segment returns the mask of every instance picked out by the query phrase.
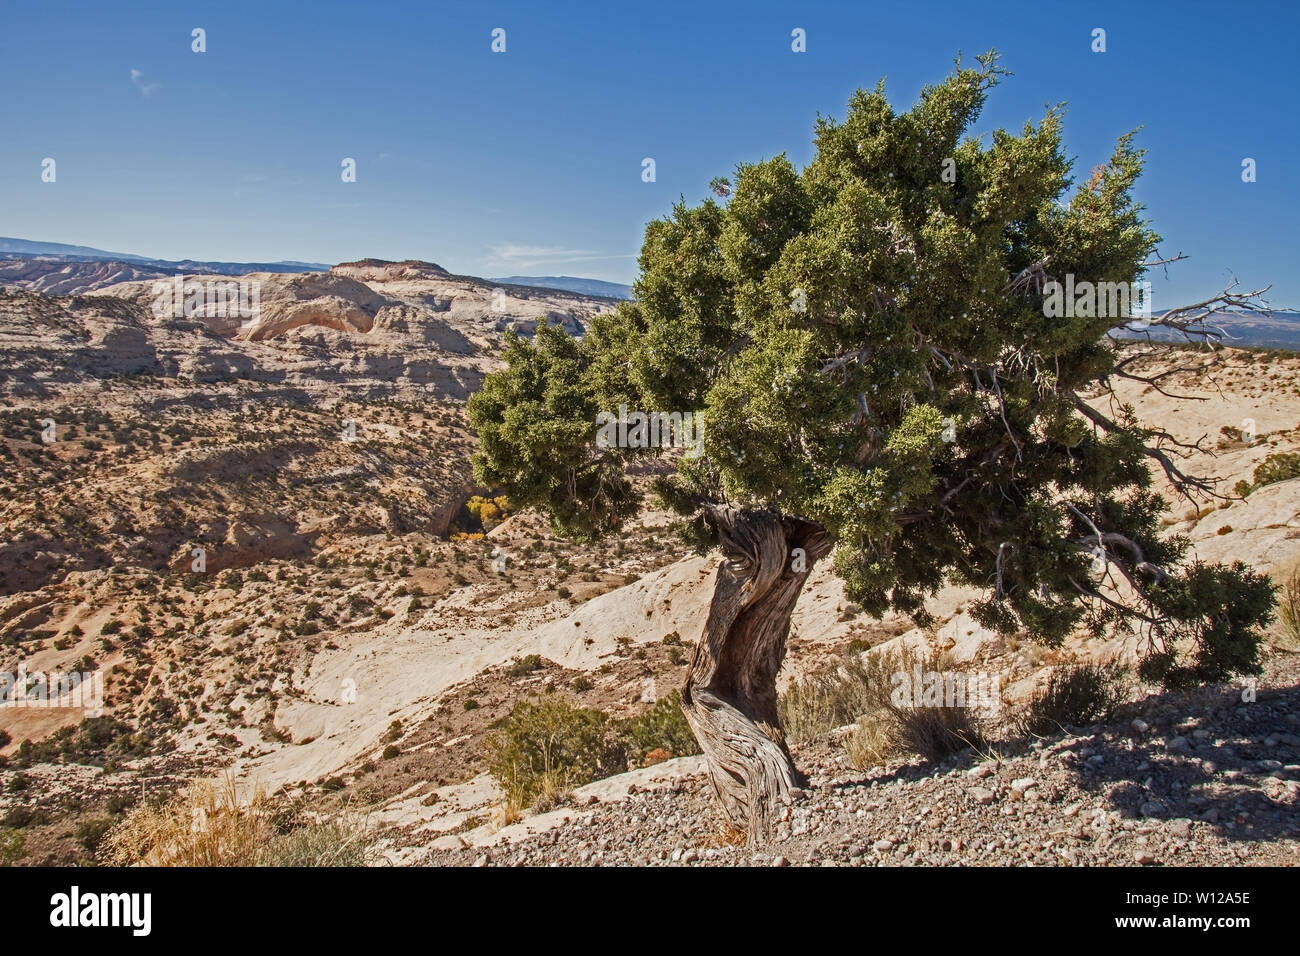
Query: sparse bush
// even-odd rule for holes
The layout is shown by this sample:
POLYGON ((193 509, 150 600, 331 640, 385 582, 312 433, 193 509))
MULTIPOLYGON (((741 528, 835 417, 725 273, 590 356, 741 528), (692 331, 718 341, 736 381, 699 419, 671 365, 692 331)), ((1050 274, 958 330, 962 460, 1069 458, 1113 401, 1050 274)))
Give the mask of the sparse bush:
POLYGON ((401 755, 401 750, 395 745, 389 744, 382 750, 382 759, 388 760, 393 759, 401 755))
POLYGON ((606 714, 598 710, 576 707, 558 698, 545 698, 537 701, 517 703, 498 734, 488 739, 487 760, 489 772, 510 798, 520 806, 527 805, 545 791, 562 792, 626 769, 626 752, 606 714))
POLYGON ((591 689, 594 685, 593 681, 584 675, 580 675, 573 680, 571 685, 574 691, 580 693, 591 689))
POLYGON ((543 668, 542 658, 536 654, 531 654, 516 658, 506 667, 506 674, 511 677, 518 678, 531 674, 543 668))
POLYGON ((1128 669, 1114 661, 1101 663, 1085 663, 1059 668, 1052 673, 1045 689, 1033 697, 1016 719, 1017 727, 1021 732, 1038 736, 1060 732, 1066 725, 1083 726, 1108 720, 1128 696, 1128 669))
POLYGON ((17 830, 0 828, 0 865, 11 865, 21 859, 25 853, 25 837, 23 833, 17 830))
POLYGON ((0 821, 0 827, 15 829, 21 829, 33 825, 42 825, 48 822, 49 818, 47 813, 43 809, 23 806, 16 806, 9 809, 0 821))
POLYGON ((1271 453, 1254 469, 1253 476, 1254 488, 1295 478, 1300 476, 1300 452, 1271 453))
POLYGON ((969 707, 929 706, 897 707, 891 705, 887 710, 896 723, 898 744, 905 750, 919 754, 929 760, 939 760, 973 746, 983 746, 985 737, 980 722, 969 707))
POLYGON ((701 752, 682 710, 680 696, 676 690, 670 695, 660 700, 643 714, 624 720, 621 725, 620 731, 630 757, 639 765, 649 753, 657 749, 667 750, 674 756, 684 756, 701 752))
POLYGON ((882 657, 862 659, 850 659, 832 669, 793 680, 778 702, 781 723, 788 740, 795 742, 806 742, 820 737, 833 729, 853 723, 859 716, 886 706, 889 690, 889 672, 895 669, 882 657))
POLYGON ((345 818, 322 823, 309 823, 272 839, 258 855, 257 865, 271 867, 350 867, 367 865, 375 853, 369 843, 364 821, 345 818))
POLYGON ((77 825, 75 836, 78 842, 89 852, 93 855, 106 835, 113 826, 115 821, 108 817, 97 817, 82 821, 77 825))

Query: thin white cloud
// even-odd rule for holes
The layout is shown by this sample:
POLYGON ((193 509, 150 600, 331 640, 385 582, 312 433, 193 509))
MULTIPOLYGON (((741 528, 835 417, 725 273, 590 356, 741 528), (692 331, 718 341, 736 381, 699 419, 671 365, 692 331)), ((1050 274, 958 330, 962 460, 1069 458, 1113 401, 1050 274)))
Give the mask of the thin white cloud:
POLYGON ((130 77, 132 82, 145 98, 152 96, 152 94, 163 87, 160 83, 145 83, 143 71, 133 68, 130 71, 130 77))
POLYGON ((589 261, 636 258, 634 255, 605 255, 593 250, 577 249, 555 246, 543 246, 509 243, 490 246, 490 266, 503 266, 518 269, 530 269, 540 266, 589 261))

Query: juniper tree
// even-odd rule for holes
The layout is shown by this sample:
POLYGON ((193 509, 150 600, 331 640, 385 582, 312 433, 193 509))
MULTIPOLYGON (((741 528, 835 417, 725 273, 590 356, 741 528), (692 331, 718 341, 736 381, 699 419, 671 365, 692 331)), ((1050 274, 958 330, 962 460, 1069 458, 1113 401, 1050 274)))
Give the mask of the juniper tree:
POLYGON ((1137 327, 1213 346, 1212 315, 1225 308, 1262 308, 1258 293, 1223 292, 1201 303, 1139 320, 1129 308, 1044 308, 1060 281, 1131 284, 1165 260, 1133 194, 1144 156, 1131 133, 1120 138, 1108 162, 1076 189, 1063 148, 1061 106, 1014 134, 967 135, 1003 71, 992 52, 928 88, 907 113, 891 109, 882 85, 854 94, 843 122, 818 118, 812 163, 798 171, 784 155, 740 166, 699 205, 678 204, 646 229, 633 301, 595 319, 580 341, 542 323, 532 341, 510 336, 503 369, 489 376, 469 407, 480 442, 474 461, 476 479, 550 515, 557 531, 581 538, 613 533, 644 504, 628 470, 657 455, 661 471, 650 487, 699 537, 722 548, 711 606, 682 690, 684 712, 706 757, 722 810, 731 821, 761 839, 777 806, 800 781, 779 726, 775 685, 795 602, 814 563, 828 557, 851 599, 874 616, 896 609, 926 623, 925 600, 948 581, 983 589, 971 612, 984 626, 1058 646, 1075 629, 1142 635, 1141 676, 1173 686, 1259 672, 1260 629, 1272 619, 1273 587, 1246 566, 1190 561, 1187 540, 1159 533, 1167 502, 1153 487, 1157 468, 1182 496, 1214 495, 1212 484, 1180 470, 1186 446, 1113 399, 1115 379, 1140 377, 1120 338, 1137 327), (664 448, 602 447, 594 421, 624 403, 634 409, 702 412, 705 454, 693 459, 664 448))

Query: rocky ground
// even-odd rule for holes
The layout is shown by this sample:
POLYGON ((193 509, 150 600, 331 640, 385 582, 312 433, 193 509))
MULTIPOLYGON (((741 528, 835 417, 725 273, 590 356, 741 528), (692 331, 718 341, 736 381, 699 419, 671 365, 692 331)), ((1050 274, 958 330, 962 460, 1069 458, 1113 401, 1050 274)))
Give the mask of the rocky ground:
POLYGON ((750 846, 719 822, 708 782, 697 762, 683 761, 679 773, 662 766, 659 782, 607 793, 605 800, 578 790, 572 807, 517 826, 457 849, 435 849, 411 861, 426 865, 555 865, 1096 866, 1298 865, 1300 855, 1300 659, 1290 654, 1274 659, 1252 702, 1244 702, 1241 688, 1153 696, 1130 708, 1133 716, 1109 725, 1067 729, 1050 737, 1004 742, 983 753, 970 750, 937 764, 900 760, 864 773, 846 771, 844 756, 829 740, 795 752, 796 761, 809 776, 809 788, 798 792, 766 845, 750 846))

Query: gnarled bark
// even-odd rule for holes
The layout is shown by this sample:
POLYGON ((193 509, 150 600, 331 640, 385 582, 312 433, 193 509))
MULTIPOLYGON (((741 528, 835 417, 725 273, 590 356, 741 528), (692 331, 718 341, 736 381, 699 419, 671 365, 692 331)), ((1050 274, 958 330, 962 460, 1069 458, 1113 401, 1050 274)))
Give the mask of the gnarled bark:
POLYGON ((746 511, 727 506, 710 506, 706 516, 718 531, 724 559, 718 570, 708 619, 688 671, 682 697, 684 713, 704 754, 721 808, 730 823, 747 832, 751 843, 765 839, 775 813, 788 799, 789 790, 804 783, 787 749, 778 714, 775 678, 783 660, 792 611, 813 563, 830 549, 828 537, 819 524, 766 511, 746 511))

